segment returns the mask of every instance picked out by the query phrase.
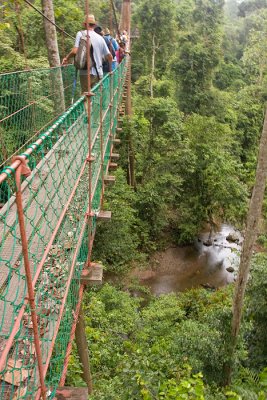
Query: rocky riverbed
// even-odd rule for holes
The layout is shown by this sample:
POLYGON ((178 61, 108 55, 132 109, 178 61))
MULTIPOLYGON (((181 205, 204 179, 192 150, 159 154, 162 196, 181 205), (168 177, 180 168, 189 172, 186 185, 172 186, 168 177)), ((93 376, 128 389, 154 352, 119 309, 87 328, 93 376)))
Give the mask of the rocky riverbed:
POLYGON ((243 239, 241 233, 228 224, 222 224, 216 232, 209 238, 209 231, 203 231, 198 237, 193 245, 180 247, 170 247, 163 251, 155 253, 151 259, 149 264, 149 268, 143 271, 136 268, 131 274, 131 277, 137 277, 142 285, 149 287, 153 294, 158 295, 165 293, 181 291, 191 288, 196 287, 217 288, 228 284, 234 281, 238 269, 240 252, 243 239))

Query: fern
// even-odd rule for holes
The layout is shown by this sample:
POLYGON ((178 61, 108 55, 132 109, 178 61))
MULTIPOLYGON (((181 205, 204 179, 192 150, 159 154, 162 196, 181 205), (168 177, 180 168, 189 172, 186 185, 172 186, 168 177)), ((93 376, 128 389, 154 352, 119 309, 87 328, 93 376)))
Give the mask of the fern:
POLYGON ((240 367, 238 375, 238 377, 235 381, 232 387, 233 390, 235 391, 241 396, 242 400, 258 400, 258 394, 260 390, 260 379, 259 374, 252 370, 248 368, 242 367, 240 367))

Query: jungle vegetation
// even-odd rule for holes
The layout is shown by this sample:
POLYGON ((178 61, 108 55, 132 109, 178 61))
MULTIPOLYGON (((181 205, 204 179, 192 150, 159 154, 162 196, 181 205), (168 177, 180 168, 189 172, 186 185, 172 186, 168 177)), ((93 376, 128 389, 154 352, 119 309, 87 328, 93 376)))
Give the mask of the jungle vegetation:
MULTIPOLYGON (((133 11, 132 28, 137 34, 131 47, 133 116, 125 119, 122 135, 120 167, 116 174, 116 185, 107 192, 106 205, 113 213, 112 225, 99 225, 94 248, 94 259, 102 261, 110 273, 123 275, 136 263, 145 266, 150 254, 170 243, 180 245, 191 243, 205 222, 212 226, 226 220, 242 230, 254 181, 258 148, 267 97, 267 0, 134 0, 132 6, 133 11), (129 141, 134 153, 134 182, 129 179, 129 141)), ((131 297, 129 287, 106 285, 102 288, 88 291, 84 301, 86 328, 94 381, 93 400, 132 399, 141 400, 167 399, 195 399, 262 400, 267 398, 267 259, 264 253, 267 244, 266 227, 267 210, 265 201, 259 240, 262 252, 254 257, 246 298, 242 327, 234 359, 232 382, 230 386, 224 387, 224 365, 227 360, 226 344, 229 339, 233 290, 232 286, 214 291, 195 289, 182 293, 156 297, 144 292, 144 299, 131 297)), ((25 68, 25 48, 28 65, 32 68, 48 66, 42 21, 41 17, 19 0, 0 1, 0 72, 25 68), (15 7, 20 9, 20 22, 15 7), (21 31, 25 37, 22 46, 21 31)), ((73 35, 80 29, 84 5, 82 0, 54 0, 56 22, 73 35)), ((81 367, 74 347, 68 373, 67 384, 76 386, 83 385, 81 367)), ((109 25, 109 5, 107 1, 92 0, 89 5, 103 27, 109 25)), ((60 58, 73 44, 70 38, 63 39, 58 35, 60 58)), ((121 4, 119 0, 114 3, 119 11, 121 4)), ((34 4, 40 8, 40 0, 35 0, 34 4)))

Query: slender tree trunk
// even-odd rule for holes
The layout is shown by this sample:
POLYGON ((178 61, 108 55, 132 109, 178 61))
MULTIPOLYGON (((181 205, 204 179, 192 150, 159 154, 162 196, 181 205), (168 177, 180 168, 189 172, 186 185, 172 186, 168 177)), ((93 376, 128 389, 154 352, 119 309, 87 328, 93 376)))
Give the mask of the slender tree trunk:
POLYGON ((85 324, 83 311, 81 306, 78 321, 76 327, 75 335, 79 359, 83 369, 83 378, 87 385, 88 390, 88 394, 91 394, 93 390, 92 378, 91 374, 90 363, 89 351, 86 337, 85 332, 85 324))
POLYGON ((253 248, 257 235, 257 231, 259 220, 260 220, 266 182, 267 172, 267 112, 266 110, 262 134, 260 142, 258 160, 255 183, 250 203, 247 219, 245 237, 241 254, 239 271, 235 288, 233 304, 233 313, 231 331, 231 342, 229 346, 229 360, 225 365, 225 383, 226 385, 230 384, 233 364, 233 356, 235 349, 240 328, 245 291, 249 273, 251 259, 253 252, 253 248))
MULTIPOLYGON (((44 22, 45 36, 48 54, 48 58, 50 67, 59 67, 61 66, 58 46, 57 37, 56 27, 50 22, 44 18, 43 20, 44 22)), ((61 68, 51 70, 51 74, 53 97, 56 111, 57 115, 65 110, 64 91, 63 81, 61 72, 61 68)), ((55 22, 53 3, 53 0, 42 0, 42 8, 43 12, 51 21, 55 22)))
POLYGON ((151 71, 150 88, 150 95, 152 99, 154 94, 153 91, 153 85, 155 69, 155 63, 156 49, 155 40, 155 36, 153 33, 152 42, 152 58, 151 71))
POLYGON ((26 68, 28 68, 27 61, 27 56, 25 44, 25 40, 24 33, 22 28, 21 15, 21 8, 18 2, 19 1, 15 1, 15 8, 17 16, 18 24, 19 25, 15 24, 15 27, 18 33, 19 37, 19 50, 24 56, 25 60, 26 68))
POLYGON ((129 118, 128 142, 128 171, 129 183, 135 190, 136 188, 135 173, 135 154, 133 140, 131 131, 131 127, 130 120, 132 117, 132 112, 131 91, 131 61, 129 58, 129 62, 127 75, 127 91, 126 110, 126 114, 129 118))
MULTIPOLYGON (((153 123, 153 119, 154 118, 150 117, 150 138, 148 146, 147 158, 147 162, 146 162, 143 170, 143 174, 142 181, 143 181, 145 176, 148 172, 150 168, 151 164, 152 156, 153 152, 154 140, 153 123)), ((150 85, 150 96, 153 100, 154 95, 153 86, 154 77, 155 69, 156 46, 155 41, 155 36, 153 33, 152 40, 152 55, 151 64, 150 85)))

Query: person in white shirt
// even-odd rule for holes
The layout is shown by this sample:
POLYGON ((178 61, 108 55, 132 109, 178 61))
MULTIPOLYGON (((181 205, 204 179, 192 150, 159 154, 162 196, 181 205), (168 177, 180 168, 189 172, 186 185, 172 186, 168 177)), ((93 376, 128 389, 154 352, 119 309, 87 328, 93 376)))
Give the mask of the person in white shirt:
MULTIPOLYGON (((103 77, 103 61, 107 61, 112 64, 112 56, 106 44, 104 39, 94 31, 96 24, 94 15, 88 15, 87 22, 85 18, 84 26, 88 23, 89 36, 93 49, 93 53, 95 65, 90 68, 90 74, 91 88, 103 77)), ((62 63, 63 65, 68 63, 68 60, 76 55, 79 47, 79 43, 83 33, 87 34, 87 30, 77 32, 74 46, 70 53, 63 59, 62 63)), ((85 70, 80 70, 80 80, 81 84, 82 92, 88 92, 87 69, 83 69, 85 70)))

